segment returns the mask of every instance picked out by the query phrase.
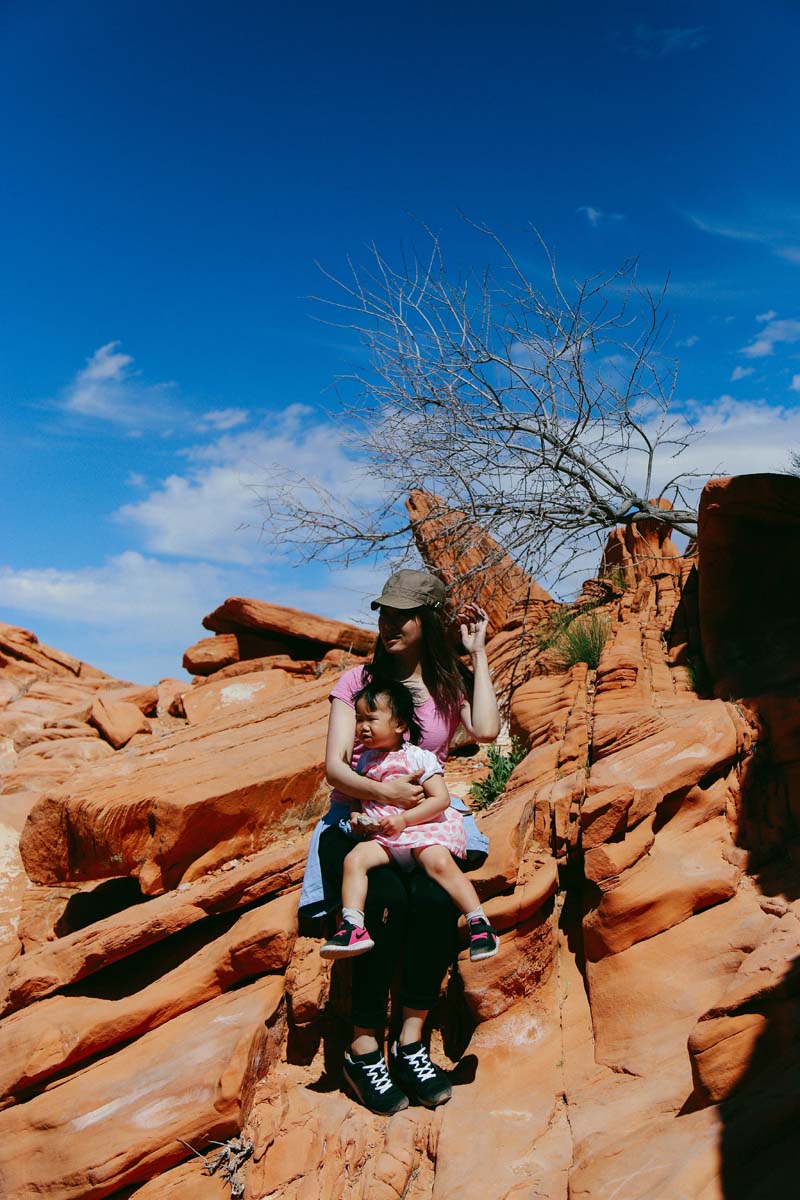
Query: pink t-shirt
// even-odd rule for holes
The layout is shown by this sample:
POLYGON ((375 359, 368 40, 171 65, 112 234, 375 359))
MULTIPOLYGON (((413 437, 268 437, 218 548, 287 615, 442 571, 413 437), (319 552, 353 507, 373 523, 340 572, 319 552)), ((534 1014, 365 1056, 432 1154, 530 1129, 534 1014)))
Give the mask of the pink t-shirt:
MULTIPOLYGON (((422 748, 433 753, 442 765, 446 761, 450 741, 460 721, 459 713, 446 714, 437 709, 434 699, 430 696, 421 704, 414 707, 422 732, 419 744, 422 748)), ((355 707, 354 697, 366 683, 363 666, 347 669, 332 689, 328 698, 342 700, 351 707, 355 707)), ((356 739, 350 764, 352 769, 356 770, 359 758, 364 749, 363 745, 356 739)), ((331 794, 331 802, 350 803, 350 798, 335 789, 331 794)))

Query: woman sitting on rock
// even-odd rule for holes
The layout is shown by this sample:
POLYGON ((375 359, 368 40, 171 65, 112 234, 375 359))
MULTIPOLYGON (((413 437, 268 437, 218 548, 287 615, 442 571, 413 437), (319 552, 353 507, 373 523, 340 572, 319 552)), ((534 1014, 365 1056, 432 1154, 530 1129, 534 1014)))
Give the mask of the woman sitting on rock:
MULTIPOLYGON (((379 609, 379 634, 371 664, 346 671, 332 689, 326 758, 327 777, 332 786, 331 806, 314 833, 300 901, 300 915, 321 916, 339 907, 344 860, 357 841, 350 828, 350 801, 372 800, 409 809, 425 799, 419 772, 378 782, 355 772, 363 746, 357 741, 354 696, 374 678, 392 677, 406 684, 414 697, 416 717, 422 731, 419 745, 444 763, 452 736, 460 722, 475 741, 493 741, 499 733, 499 714, 485 654, 486 613, 476 605, 467 605, 458 617, 464 649, 471 658, 474 677, 468 678, 448 640, 445 622, 445 587, 438 578, 424 571, 402 570, 391 576, 372 608, 379 609)), ((364 912, 375 948, 353 961, 352 992, 353 1039, 344 1064, 344 1078, 365 1106, 377 1113, 390 1114, 407 1106, 409 1097, 431 1108, 449 1099, 452 1090, 447 1075, 431 1061, 421 1039, 424 1020, 437 999, 444 973, 456 954, 458 910, 445 891, 419 868, 404 872, 393 864, 371 869, 364 912), (402 964, 402 1026, 390 1053, 391 1076, 382 1049, 390 986, 398 964, 402 964)), ((485 858, 488 843, 467 814, 467 862, 485 858)), ((452 803, 466 812, 459 800, 452 803)))

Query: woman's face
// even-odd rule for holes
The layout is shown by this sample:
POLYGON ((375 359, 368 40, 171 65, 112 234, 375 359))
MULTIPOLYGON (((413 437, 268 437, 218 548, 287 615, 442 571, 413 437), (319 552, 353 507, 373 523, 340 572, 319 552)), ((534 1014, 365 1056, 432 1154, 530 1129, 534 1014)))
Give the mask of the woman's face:
POLYGON ((422 621, 417 611, 400 610, 384 606, 380 607, 378 627, 380 637, 386 651, 390 654, 404 653, 422 647, 422 621))

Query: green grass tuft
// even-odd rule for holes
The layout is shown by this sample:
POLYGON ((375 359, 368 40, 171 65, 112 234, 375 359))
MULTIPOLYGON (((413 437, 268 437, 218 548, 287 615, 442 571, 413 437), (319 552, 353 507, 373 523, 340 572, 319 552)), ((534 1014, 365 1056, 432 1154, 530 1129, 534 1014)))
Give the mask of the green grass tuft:
POLYGON ((518 738, 513 737, 509 753, 505 754, 495 747, 489 749, 487 755, 489 762, 489 773, 486 779, 473 783, 470 788, 470 795, 475 809, 482 809, 487 807, 504 792, 508 780, 514 769, 527 753, 518 738))
POLYGON ((689 655, 686 665, 692 690, 701 697, 712 695, 713 683, 710 672, 701 654, 689 655))
POLYGON ((560 662, 565 668, 580 663, 585 663, 592 669, 596 669, 599 663, 600 657, 609 635, 609 621, 595 612, 589 612, 576 617, 559 633, 554 646, 560 662))

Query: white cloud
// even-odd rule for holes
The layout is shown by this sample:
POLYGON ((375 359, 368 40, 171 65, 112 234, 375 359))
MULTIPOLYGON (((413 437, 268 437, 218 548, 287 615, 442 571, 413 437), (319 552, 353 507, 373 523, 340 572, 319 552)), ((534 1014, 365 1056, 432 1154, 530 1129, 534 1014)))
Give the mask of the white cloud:
POLYGON ((582 205, 577 208, 576 212, 584 215, 589 223, 593 228, 597 228, 601 223, 619 222, 625 219, 624 213, 609 213, 590 205, 582 205))
POLYGON ((684 213, 685 216, 693 226, 703 232, 719 237, 736 241, 755 243, 764 247, 772 254, 796 265, 800 265, 800 246, 785 244, 786 232, 777 228, 752 229, 736 225, 708 221, 690 213, 684 213))
POLYGON ((734 369, 731 376, 731 382, 737 382, 753 374, 756 368, 737 365, 734 369))
POLYGON ((800 392, 800 374, 794 374, 790 386, 790 391, 800 392))
POLYGON ((247 410, 240 408, 226 408, 224 409, 208 411, 202 415, 196 427, 201 431, 212 430, 218 432, 223 432, 241 426, 247 422, 250 414, 247 410))
POLYGON ((777 344, 793 344, 800 341, 800 321, 788 319, 768 321, 755 340, 740 351, 749 358, 759 358, 772 355, 777 344))
POLYGON ((146 479, 144 475, 139 472, 133 471, 130 470, 126 478, 126 484, 131 487, 140 488, 146 485, 146 479))
POLYGON ((687 218, 691 224, 700 231, 730 240, 762 243, 765 239, 764 234, 739 227, 710 222, 703 219, 694 214, 688 213, 687 218))
POLYGON ((0 567, 0 600, 6 619, 34 628, 39 638, 122 678, 150 684, 166 676, 183 677, 181 662, 183 650, 208 633, 202 627, 202 618, 231 594, 248 595, 337 619, 375 627, 368 600, 379 593, 387 568, 364 566, 335 574, 323 568, 299 578, 297 573, 221 567, 213 564, 164 562, 131 550, 107 559, 103 565, 69 569, 0 567))
POLYGON ((756 315, 756 321, 759 323, 764 323, 773 320, 778 315, 776 310, 771 309, 763 313, 756 315))
POLYGON ((100 347, 87 361, 87 365, 78 372, 63 394, 62 407, 68 412, 132 428, 160 426, 174 418, 173 405, 175 386, 171 381, 149 385, 142 382, 138 373, 132 369, 134 361, 133 357, 119 350, 120 341, 112 341, 100 347))
MULTIPOLYGON (((740 401, 727 394, 710 404, 694 407, 691 412, 692 424, 705 431, 705 437, 692 445, 671 467, 671 475, 680 467, 715 474, 741 474, 784 471, 786 465, 787 447, 800 446, 800 409, 791 407, 775 407, 762 400, 740 401)), ((666 462, 661 470, 670 469, 666 462)))
POLYGON ((283 553, 282 547, 271 544, 268 529, 260 530, 266 515, 260 497, 267 484, 274 484, 291 473, 308 479, 311 487, 326 489, 345 499, 378 497, 380 489, 374 480, 365 477, 353 449, 354 442, 328 421, 312 420, 314 410, 295 404, 260 429, 224 435, 210 444, 191 447, 183 453, 189 464, 186 470, 169 476, 143 500, 123 506, 114 514, 117 521, 135 527, 149 552, 228 563, 254 564, 283 553))
POLYGON ((45 568, 16 569, 9 567, 0 567, 0 600, 5 607, 51 618, 90 623, 97 626, 127 628, 126 637, 134 641, 140 638, 143 630, 156 629, 161 633, 183 630, 206 611, 207 602, 220 594, 223 576, 219 567, 201 563, 188 566, 162 562, 132 550, 108 559, 103 565, 73 569, 45 568))
POLYGON ((691 335, 686 338, 677 342, 676 345, 680 348, 682 347, 691 348, 697 344, 700 340, 699 335, 691 335))

